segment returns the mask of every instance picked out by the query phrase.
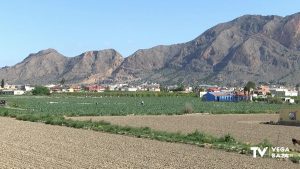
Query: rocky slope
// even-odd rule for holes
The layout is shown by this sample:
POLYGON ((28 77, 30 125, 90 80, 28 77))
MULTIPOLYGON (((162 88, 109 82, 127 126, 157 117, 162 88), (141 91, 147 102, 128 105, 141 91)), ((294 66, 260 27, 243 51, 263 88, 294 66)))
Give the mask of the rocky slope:
POLYGON ((7 67, 0 69, 0 78, 9 83, 20 84, 41 84, 58 83, 64 78, 67 83, 92 83, 97 82, 102 79, 109 77, 114 70, 122 63, 123 57, 116 51, 112 49, 106 50, 96 51, 92 51, 86 52, 78 56, 70 58, 64 56, 53 49, 47 49, 34 54, 30 54, 25 60, 20 63, 16 65, 11 67, 7 67))
POLYGON ((185 82, 189 83, 210 82, 215 82, 225 84, 239 84, 251 80, 258 82, 279 82, 298 83, 299 76, 297 72, 299 72, 300 54, 300 13, 298 13, 287 17, 271 16, 246 15, 229 22, 220 24, 208 30, 194 40, 183 44, 160 47, 160 46, 145 50, 139 51, 127 58, 125 60, 121 67, 114 72, 115 80, 121 79, 126 81, 129 77, 130 80, 139 79, 171 83, 185 82), (143 61, 152 54, 157 55, 161 58, 167 58, 157 66, 153 60, 143 61), (140 65, 153 65, 150 69, 139 69, 140 65), (135 73, 129 69, 134 67, 130 65, 135 65, 135 73), (139 63, 143 60, 142 64, 139 63), (164 52, 161 52, 162 48, 164 52))
POLYGON ((87 52, 72 58, 65 57, 52 49, 45 50, 28 56, 24 61, 12 67, 7 67, 0 69, 0 78, 5 78, 8 82, 19 83, 45 83, 56 82, 63 78, 70 83, 120 82, 141 82, 148 81, 173 84, 184 82, 185 83, 212 83, 229 84, 231 85, 244 83, 250 80, 258 82, 285 82, 293 84, 299 83, 300 75, 300 13, 284 17, 275 16, 246 15, 228 22, 219 24, 204 32, 204 33, 190 42, 166 46, 158 46, 148 49, 139 50, 130 56, 124 59, 119 53, 114 50, 93 51, 87 52))

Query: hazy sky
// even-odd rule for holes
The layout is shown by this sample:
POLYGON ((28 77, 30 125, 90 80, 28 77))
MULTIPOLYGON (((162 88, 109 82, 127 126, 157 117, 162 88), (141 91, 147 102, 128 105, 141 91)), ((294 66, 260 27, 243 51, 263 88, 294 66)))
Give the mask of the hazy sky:
POLYGON ((31 53, 35 53, 42 49, 53 48, 66 56, 72 57, 89 50, 99 50, 109 48, 113 48, 120 52, 125 57, 131 54, 138 49, 149 48, 161 44, 170 44, 186 42, 195 38, 209 28, 221 22, 229 21, 244 14, 279 15, 284 16, 300 12, 300 1, 290 0, 208 0, 204 1, 198 0, 9 0, 0 2, 0 67, 8 65, 11 66, 21 61, 31 53))

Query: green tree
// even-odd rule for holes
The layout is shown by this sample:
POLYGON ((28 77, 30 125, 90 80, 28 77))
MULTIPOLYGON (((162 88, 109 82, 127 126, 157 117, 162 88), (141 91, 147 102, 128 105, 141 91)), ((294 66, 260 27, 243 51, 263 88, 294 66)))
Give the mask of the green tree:
POLYGON ((250 91, 248 87, 246 85, 244 88, 244 92, 245 96, 247 91, 248 94, 249 96, 249 91, 250 91))
POLYGON ((256 84, 254 82, 250 81, 249 81, 244 88, 244 92, 248 92, 248 96, 250 93, 250 91, 255 89, 256 88, 256 84))
POLYGON ((36 86, 34 90, 32 92, 33 95, 50 95, 50 91, 47 87, 41 86, 36 86))
POLYGON ((1 88, 4 88, 5 84, 5 82, 3 78, 1 81, 1 88))

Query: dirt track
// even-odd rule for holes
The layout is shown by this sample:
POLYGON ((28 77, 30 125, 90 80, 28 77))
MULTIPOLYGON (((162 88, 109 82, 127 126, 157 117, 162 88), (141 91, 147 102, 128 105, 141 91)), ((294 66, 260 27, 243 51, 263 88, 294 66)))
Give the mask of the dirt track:
POLYGON ((232 134, 236 138, 244 142, 257 143, 261 142, 265 139, 267 139, 275 145, 282 146, 286 146, 291 148, 295 148, 291 141, 292 138, 296 138, 300 139, 300 127, 285 126, 275 125, 271 125, 259 124, 260 122, 265 121, 277 121, 280 115, 272 114, 261 114, 239 115, 212 115, 190 114, 191 115, 173 116, 123 116, 85 117, 77 117, 74 119, 81 120, 101 120, 108 121, 114 124, 123 125, 135 126, 137 127, 142 126, 146 126, 158 130, 177 132, 189 133, 197 130, 214 135, 220 136, 224 135, 228 133, 232 134))
POLYGON ((299 165, 288 162, 278 161, 271 159, 254 159, 248 156, 231 153, 215 150, 199 148, 195 146, 180 144, 168 143, 151 140, 134 138, 130 137, 71 128, 19 121, 8 118, 0 118, 0 168, 238 168, 298 168, 299 165))

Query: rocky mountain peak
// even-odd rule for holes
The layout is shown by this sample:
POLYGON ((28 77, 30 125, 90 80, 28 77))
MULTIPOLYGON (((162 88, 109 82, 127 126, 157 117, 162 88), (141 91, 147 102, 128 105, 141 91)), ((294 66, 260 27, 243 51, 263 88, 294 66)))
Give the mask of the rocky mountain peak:
POLYGON ((76 57, 65 57, 53 49, 47 49, 30 55, 22 62, 14 66, 0 69, 0 79, 3 78, 12 83, 26 83, 37 84, 54 83, 65 77, 67 83, 100 83, 109 81, 115 83, 121 82, 135 83, 144 81, 170 84, 187 83, 191 84, 208 83, 215 83, 229 85, 241 84, 250 80, 257 82, 286 82, 292 84, 299 83, 300 75, 300 12, 286 17, 275 16, 245 15, 228 22, 219 24, 209 29, 193 40, 186 43, 171 45, 162 45, 140 50, 125 58, 114 49, 109 49, 97 51, 87 51, 76 57))
POLYGON ((83 58, 87 58, 99 56, 100 57, 112 56, 116 55, 122 57, 122 55, 120 53, 113 49, 106 49, 97 51, 95 50, 91 51, 87 51, 81 54, 80 56, 83 58))
POLYGON ((49 49, 42 50, 37 53, 42 55, 43 54, 54 53, 58 53, 58 51, 52 48, 47 48, 49 49))

